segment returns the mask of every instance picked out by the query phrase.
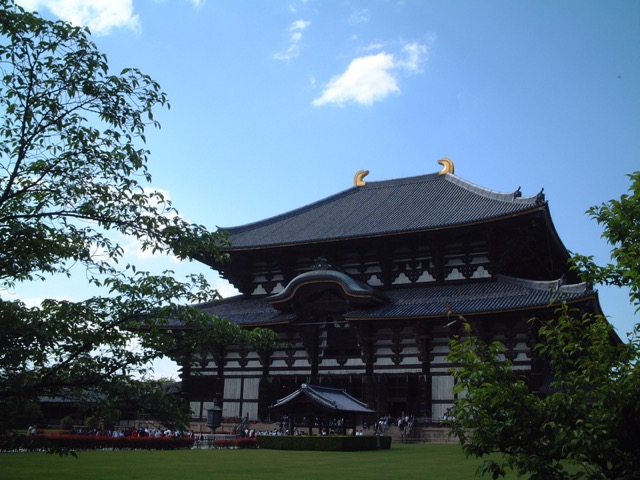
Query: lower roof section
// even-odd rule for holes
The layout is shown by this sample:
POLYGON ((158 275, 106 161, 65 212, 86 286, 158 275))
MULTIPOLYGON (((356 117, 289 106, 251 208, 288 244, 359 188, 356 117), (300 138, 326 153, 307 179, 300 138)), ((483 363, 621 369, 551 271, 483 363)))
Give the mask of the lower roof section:
MULTIPOLYGON (((347 312, 343 317, 348 321, 367 321, 433 318, 457 315, 470 316, 480 314, 503 313, 549 307, 552 302, 565 302, 570 303, 592 301, 595 312, 601 314, 596 292, 586 283, 563 285, 563 280, 549 281, 534 281, 504 276, 497 276, 492 280, 473 283, 461 283, 445 285, 428 285, 391 289, 384 292, 389 299, 389 303, 368 308, 360 308, 347 312)), ((265 326, 295 322, 297 315, 293 312, 279 312, 269 302, 269 297, 246 297, 241 295, 215 302, 198 305, 202 310, 213 315, 222 317, 243 327, 265 326)))

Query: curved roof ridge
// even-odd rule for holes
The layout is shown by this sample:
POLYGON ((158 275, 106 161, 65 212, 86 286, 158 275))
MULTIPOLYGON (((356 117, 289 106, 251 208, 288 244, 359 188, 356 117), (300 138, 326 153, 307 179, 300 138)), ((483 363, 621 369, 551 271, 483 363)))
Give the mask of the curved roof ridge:
POLYGON ((532 280, 499 274, 495 276, 497 280, 514 285, 521 286, 537 290, 552 292, 572 293, 577 294, 592 290, 591 284, 583 282, 572 284, 565 284, 565 279, 561 278, 554 280, 532 280))
POLYGON ((589 291, 594 289, 591 284, 587 282, 580 282, 582 283, 573 284, 561 285, 558 291, 565 293, 580 293, 584 291, 589 291))
POLYGON ((357 188, 374 188, 385 187, 390 185, 399 184, 405 185, 413 183, 421 183, 427 180, 436 180, 442 176, 437 173, 433 173, 429 174, 417 175, 414 176, 374 181, 368 181, 362 186, 357 188))
POLYGON ((276 308, 280 309, 287 306, 293 299, 296 295, 299 289, 310 284, 337 284, 342 290, 343 294, 352 299, 352 301, 368 303, 383 303, 389 301, 384 293, 378 291, 366 283, 351 276, 344 272, 333 270, 324 270, 312 270, 298 275, 287 284, 282 291, 271 296, 267 297, 267 301, 276 308))
POLYGON ((470 192, 478 194, 491 199, 508 202, 516 203, 535 204, 540 202, 539 198, 540 194, 527 197, 523 197, 518 195, 520 187, 512 193, 501 192, 480 186, 453 174, 444 174, 444 178, 453 183, 470 192))

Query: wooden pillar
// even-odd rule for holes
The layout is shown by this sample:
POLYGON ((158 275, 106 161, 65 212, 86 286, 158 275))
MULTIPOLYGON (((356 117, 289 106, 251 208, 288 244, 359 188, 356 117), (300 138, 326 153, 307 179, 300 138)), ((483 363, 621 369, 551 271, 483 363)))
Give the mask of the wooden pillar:
POLYGON ((226 348, 222 346, 216 346, 213 351, 213 357, 216 364, 216 375, 213 379, 213 385, 214 397, 218 402, 218 406, 222 407, 224 403, 224 369, 226 362, 226 348))
POLYGON ((319 380, 320 345, 320 339, 321 329, 317 324, 319 319, 314 315, 308 315, 301 319, 303 323, 307 323, 310 325, 305 325, 299 328, 299 333, 300 335, 307 354, 307 359, 310 365, 310 374, 309 383, 316 384, 319 380))
POLYGON ((418 402, 418 411, 414 413, 419 417, 432 417, 432 386, 431 363, 433 360, 433 337, 431 333, 431 328, 426 322, 415 326, 414 333, 416 343, 419 353, 419 359, 421 363, 422 373, 419 377, 418 382, 419 401, 418 402))
POLYGON ((378 377, 378 391, 377 400, 378 412, 380 416, 387 415, 389 414, 388 409, 388 383, 386 378, 383 374, 378 377))
POLYGON ((263 377, 259 379, 258 392, 258 418, 262 421, 266 421, 269 417, 269 407, 271 404, 271 400, 270 383, 268 377, 263 377))
POLYGON ((363 378, 363 391, 362 400, 371 408, 378 410, 376 394, 376 383, 374 373, 375 351, 375 345, 376 341, 374 328, 371 324, 359 323, 356 327, 357 340, 360 347, 360 351, 362 360, 365 365, 365 374, 363 378))

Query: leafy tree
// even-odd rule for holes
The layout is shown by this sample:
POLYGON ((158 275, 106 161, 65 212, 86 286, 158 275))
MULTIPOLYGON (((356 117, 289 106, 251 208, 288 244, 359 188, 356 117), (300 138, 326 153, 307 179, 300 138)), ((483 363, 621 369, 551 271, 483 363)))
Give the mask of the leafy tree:
POLYGON ((640 310, 640 170, 628 175, 631 181, 631 186, 628 193, 621 196, 619 200, 611 200, 598 206, 591 207, 587 213, 605 228, 602 236, 612 247, 611 256, 615 263, 602 266, 595 264, 592 256, 574 255, 574 268, 582 273, 583 279, 609 285, 628 287, 630 291, 630 298, 633 304, 640 310))
POLYGON ((25 281, 49 281, 55 276, 79 272, 106 294, 75 302, 46 299, 39 307, 28 307, 22 302, 0 298, 0 433, 15 427, 17 406, 30 404, 40 396, 64 395, 78 399, 88 392, 91 398, 118 399, 133 388, 131 377, 134 372, 144 374, 150 360, 176 351, 176 338, 166 334, 168 321, 185 326, 211 324, 211 317, 185 305, 215 299, 217 294, 200 275, 177 280, 170 271, 158 277, 121 263, 124 253, 121 238, 136 238, 141 249, 186 259, 202 250, 221 259, 226 237, 184 220, 164 195, 147 187, 151 179, 147 164, 150 153, 145 147, 145 129, 160 127, 153 114, 155 108, 169 106, 166 95, 155 81, 135 68, 111 74, 106 58, 90 40, 88 30, 44 19, 17 6, 12 0, 0 0, 0 294, 25 281))
POLYGON ((74 422, 73 418, 67 415, 61 419, 60 427, 64 430, 70 430, 74 427, 74 422))
POLYGON ((91 430, 95 430, 99 427, 100 423, 100 419, 95 416, 91 416, 86 419, 85 425, 87 429, 91 430))
MULTIPOLYGON (((452 413, 457 420, 451 424, 453 433, 459 438, 466 453, 479 458, 496 453, 501 454, 485 461, 479 472, 498 478, 511 469, 535 479, 631 479, 640 477, 640 405, 636 399, 640 390, 640 328, 637 324, 626 345, 619 343, 611 325, 601 315, 583 314, 559 304, 556 319, 548 321, 532 319, 540 339, 534 350, 539 359, 547 363, 554 377, 546 393, 531 392, 526 378, 505 356, 505 346, 499 342, 484 342, 474 334, 473 325, 461 319, 463 332, 451 342, 450 361, 455 362, 456 392, 459 396, 452 413)), ((605 228, 604 237, 613 245, 612 256, 616 263, 602 267, 596 266, 590 257, 577 256, 575 268, 588 267, 584 278, 611 284, 629 286, 633 303, 640 304, 640 278, 639 274, 640 176, 637 172, 630 176, 633 183, 629 194, 588 211, 605 228)))

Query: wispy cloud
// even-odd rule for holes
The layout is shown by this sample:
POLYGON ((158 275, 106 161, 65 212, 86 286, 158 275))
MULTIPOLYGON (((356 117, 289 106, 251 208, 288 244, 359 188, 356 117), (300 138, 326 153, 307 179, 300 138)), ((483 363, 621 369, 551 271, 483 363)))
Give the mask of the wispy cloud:
POLYGON ((398 65, 405 69, 411 73, 421 73, 428 54, 428 49, 426 45, 415 43, 412 43, 404 45, 399 61, 398 59, 398 65))
POLYGON ((184 0, 191 4, 197 9, 199 9, 206 4, 206 0, 184 0))
POLYGON ((288 47, 284 51, 274 54, 273 58, 280 61, 288 61, 300 55, 300 45, 303 35, 303 31, 307 29, 311 25, 311 21, 301 20, 297 20, 292 23, 288 30, 289 34, 289 40, 288 47))
POLYGON ((32 11, 46 8, 57 17, 78 26, 88 26, 93 33, 105 35, 111 32, 112 28, 125 28, 135 31, 140 30, 140 23, 138 15, 133 12, 133 0, 16 0, 22 7, 32 11))
POLYGON ((365 9, 359 9, 361 10, 356 10, 351 13, 348 18, 348 23, 352 25, 367 23, 370 21, 371 17, 369 10, 365 9))
MULTIPOLYGON (((72 302, 77 301, 73 297, 66 295, 61 296, 47 297, 44 296, 40 297, 34 297, 20 298, 19 300, 23 302, 27 307, 31 308, 36 307, 40 307, 43 301, 48 300, 46 299, 51 299, 59 301, 65 301, 72 302)), ((11 300, 11 298, 8 299, 11 300)))
POLYGON ((306 8, 308 3, 310 3, 309 0, 296 0, 298 1, 293 1, 288 4, 288 9, 290 13, 295 14, 306 8))
POLYGON ((334 105, 342 106, 352 103, 363 105, 369 105, 382 100, 393 94, 400 94, 398 82, 402 74, 414 74, 421 73, 428 54, 428 46, 417 43, 409 43, 404 45, 397 54, 382 52, 353 59, 345 71, 331 79, 325 86, 320 96, 313 100, 313 106, 334 105))

